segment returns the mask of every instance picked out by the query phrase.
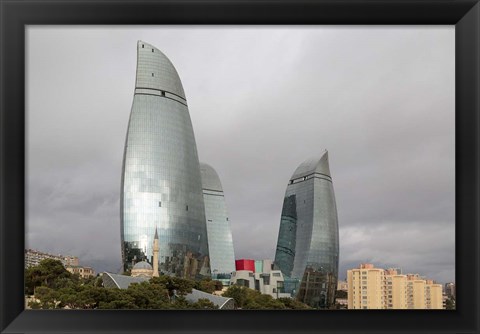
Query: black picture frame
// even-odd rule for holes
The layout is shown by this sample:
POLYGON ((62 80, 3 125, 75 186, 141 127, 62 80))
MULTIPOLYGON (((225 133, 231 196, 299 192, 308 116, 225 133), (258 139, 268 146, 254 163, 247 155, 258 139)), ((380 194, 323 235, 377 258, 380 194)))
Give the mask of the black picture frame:
POLYGON ((407 333, 479 333, 479 323, 479 171, 480 11, 478 0, 377 0, 344 0, 340 1, 290 0, 254 1, 223 0, 136 1, 132 0, 74 1, 61 0, 39 1, 0 0, 1 22, 1 109, 0 118, 1 129, 0 208, 1 219, 0 288, 0 333, 123 332, 217 332, 242 333, 247 332, 298 333, 302 332, 369 333, 376 332, 407 333), (119 25, 132 24, 270 24, 400 25, 405 24, 434 25, 455 25, 456 97, 455 133, 456 147, 455 159, 456 177, 456 258, 457 310, 450 311, 210 311, 24 311, 24 287, 25 145, 25 26, 33 24, 119 25))

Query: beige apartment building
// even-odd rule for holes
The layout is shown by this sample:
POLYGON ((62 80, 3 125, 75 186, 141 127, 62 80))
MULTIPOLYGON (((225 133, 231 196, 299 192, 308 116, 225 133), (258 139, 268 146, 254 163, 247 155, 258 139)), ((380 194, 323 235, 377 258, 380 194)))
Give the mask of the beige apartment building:
POLYGON ((348 309, 384 309, 384 281, 385 279, 384 270, 379 268, 374 268, 372 264, 361 264, 359 268, 350 270, 347 271, 348 295, 348 309))
POLYGON ((347 271, 348 294, 348 309, 443 309, 442 288, 441 284, 436 284, 431 280, 425 280, 420 278, 418 274, 398 274, 397 269, 388 269, 376 268, 371 264, 361 264, 359 268, 353 269, 347 271))
POLYGON ((65 266, 66 270, 73 274, 77 274, 82 278, 87 278, 92 277, 96 275, 94 270, 90 267, 76 266, 65 266))
POLYGON ((52 259, 56 260, 61 261, 64 266, 79 266, 79 261, 78 257, 73 256, 55 255, 31 249, 25 249, 24 255, 25 263, 25 269, 30 267, 39 265, 40 262, 45 259, 52 259))

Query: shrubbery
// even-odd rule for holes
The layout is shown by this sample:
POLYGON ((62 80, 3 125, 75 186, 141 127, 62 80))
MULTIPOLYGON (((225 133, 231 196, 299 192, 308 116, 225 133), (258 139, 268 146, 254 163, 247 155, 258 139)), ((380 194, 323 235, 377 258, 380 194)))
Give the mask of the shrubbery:
MULTIPOLYGON (((219 308, 207 299, 201 299, 194 303, 187 301, 184 296, 192 291, 192 288, 209 293, 223 289, 221 282, 209 279, 195 281, 163 275, 151 278, 148 282, 133 283, 126 289, 104 288, 100 276, 84 279, 67 271, 59 260, 45 259, 39 265, 25 270, 25 296, 35 295, 28 305, 33 309, 57 309, 61 308, 78 309, 215 309, 219 308)), ((237 308, 246 309, 309 309, 310 307, 298 301, 288 298, 275 299, 269 295, 263 295, 259 292, 248 288, 234 285, 229 287, 223 295, 234 299, 237 308)))

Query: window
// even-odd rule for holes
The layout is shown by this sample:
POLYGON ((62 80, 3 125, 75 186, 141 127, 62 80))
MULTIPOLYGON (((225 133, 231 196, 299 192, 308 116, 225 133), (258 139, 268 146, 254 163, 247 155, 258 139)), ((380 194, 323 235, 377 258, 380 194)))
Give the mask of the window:
POLYGON ((227 216, 226 221, 229 221, 229 218, 227 216))
POLYGON ((154 49, 152 47, 152 52, 154 52, 154 49))
POLYGON ((152 77, 154 77, 154 73, 152 73, 152 77))
POLYGON ((188 205, 186 205, 186 211, 188 211, 188 205))
POLYGON ((279 273, 273 273, 272 275, 275 277, 281 277, 281 274, 279 273))
POLYGON ((144 44, 142 44, 142 48, 144 48, 144 44))
POLYGON ((211 222, 213 221, 209 219, 208 221, 211 222))
POLYGON ((158 203, 159 208, 160 207, 162 206, 161 201, 158 202, 158 203))
POLYGON ((162 91, 161 94, 163 96, 165 96, 165 91, 162 91))
POLYGON ((237 285, 242 286, 244 286, 248 288, 249 286, 249 281, 244 279, 238 279, 237 281, 237 285))

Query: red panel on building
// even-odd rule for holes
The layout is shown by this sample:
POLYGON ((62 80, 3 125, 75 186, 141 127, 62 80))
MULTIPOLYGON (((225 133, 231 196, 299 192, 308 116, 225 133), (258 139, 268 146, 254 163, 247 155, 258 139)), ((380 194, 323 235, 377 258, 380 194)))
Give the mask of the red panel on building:
POLYGON ((254 260, 246 259, 242 259, 238 260, 235 260, 235 264, 236 268, 237 271, 242 270, 246 270, 250 271, 255 272, 255 262, 254 260))

